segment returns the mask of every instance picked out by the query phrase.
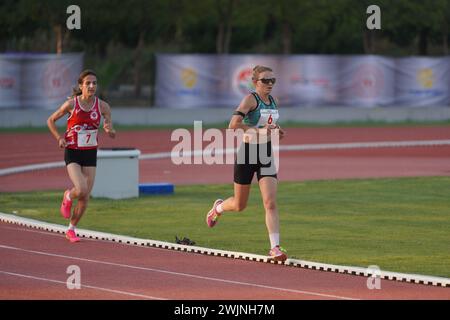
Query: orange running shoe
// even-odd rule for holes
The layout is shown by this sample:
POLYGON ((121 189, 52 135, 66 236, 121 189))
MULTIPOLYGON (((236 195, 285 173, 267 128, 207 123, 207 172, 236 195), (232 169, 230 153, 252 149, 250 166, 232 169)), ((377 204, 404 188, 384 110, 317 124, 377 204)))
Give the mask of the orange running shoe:
POLYGON ((60 209, 61 214, 65 219, 69 219, 71 215, 72 200, 67 200, 67 195, 70 191, 71 190, 66 190, 64 193, 63 199, 62 202, 60 209))
POLYGON ((66 233, 66 239, 67 239, 72 243, 79 242, 80 240, 80 238, 78 238, 74 230, 67 230, 66 233))
POLYGON ((206 217, 206 222, 208 226, 209 227, 211 228, 215 226, 219 217, 222 215, 216 211, 217 206, 223 202, 223 200, 221 199, 217 199, 214 203, 212 208, 208 213, 206 217))
POLYGON ((275 261, 280 261, 284 262, 287 258, 287 256, 286 252, 283 248, 278 245, 279 246, 276 246, 269 251, 269 258, 274 260, 275 261))

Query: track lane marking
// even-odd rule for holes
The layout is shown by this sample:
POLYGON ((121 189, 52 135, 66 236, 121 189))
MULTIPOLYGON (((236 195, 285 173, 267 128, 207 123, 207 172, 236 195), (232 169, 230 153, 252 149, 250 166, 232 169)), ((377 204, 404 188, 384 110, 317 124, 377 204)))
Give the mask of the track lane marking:
MULTIPOLYGON (((100 287, 82 284, 80 288, 87 288, 96 290, 105 291, 111 293, 119 294, 124 295, 135 297, 148 299, 153 300, 166 300, 168 299, 158 297, 150 296, 128 292, 120 290, 111 289, 100 287)), ((67 283, 63 281, 56 280, 47 278, 33 276, 31 275, 17 273, 0 270, 0 274, 2 274, 19 277, 48 282, 60 284, 67 285, 67 283)))
MULTIPOLYGON (((349 142, 345 143, 329 143, 283 145, 274 147, 274 150, 283 151, 300 151, 323 150, 348 149, 371 148, 390 148, 403 147, 446 146, 450 145, 450 139, 437 139, 433 140, 417 140, 395 141, 349 142)), ((37 163, 13 167, 1 168, 0 171, 0 177, 15 174, 38 170, 53 169, 66 167, 64 161, 55 161, 53 162, 37 163)), ((203 156, 205 150, 202 149, 196 150, 185 152, 182 157, 173 152, 161 152, 142 154, 139 156, 139 160, 152 160, 176 157, 176 158, 203 156)), ((235 153, 237 149, 235 148, 228 148, 221 150, 217 150, 215 155, 231 154, 235 153)))
POLYGON ((89 259, 57 254, 14 247, 4 245, 0 245, 0 249, 12 250, 24 252, 41 255, 87 262, 131 269, 154 272, 197 279, 243 286, 260 288, 285 292, 308 295, 337 299, 348 300, 358 300, 360 299, 343 296, 324 294, 316 292, 299 290, 264 285, 253 283, 209 277, 186 273, 177 272, 159 269, 135 266, 105 261, 89 259))

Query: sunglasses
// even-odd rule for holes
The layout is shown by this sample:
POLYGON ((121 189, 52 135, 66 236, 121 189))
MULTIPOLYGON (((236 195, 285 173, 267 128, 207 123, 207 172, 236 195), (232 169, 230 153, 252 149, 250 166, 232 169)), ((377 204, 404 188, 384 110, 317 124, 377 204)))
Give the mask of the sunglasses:
POLYGON ((275 84, 276 82, 276 78, 263 78, 261 79, 257 79, 260 81, 265 84, 269 84, 270 83, 275 84))

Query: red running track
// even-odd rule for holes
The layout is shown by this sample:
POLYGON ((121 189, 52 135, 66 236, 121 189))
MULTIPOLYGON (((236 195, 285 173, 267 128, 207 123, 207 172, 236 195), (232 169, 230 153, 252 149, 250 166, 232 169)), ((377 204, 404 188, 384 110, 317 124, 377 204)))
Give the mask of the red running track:
MULTIPOLYGON (((280 152, 280 168, 279 175, 280 181, 295 181, 329 179, 425 176, 450 176, 450 146, 424 147, 368 148, 341 150, 301 151, 280 152)), ((450 127, 434 127, 360 128, 288 128, 286 139, 282 140, 282 145, 354 142, 442 140, 450 140, 450 127)), ((232 183, 233 165, 175 165, 168 159, 148 160, 139 161, 140 183, 161 182, 169 182, 177 185, 186 184, 232 183)), ((0 134, 1 151, 0 156, 0 169, 15 166, 63 160, 63 151, 58 149, 54 140, 49 134, 0 134)), ((37 190, 59 189, 63 190, 71 185, 65 169, 61 168, 0 177, 0 192, 11 192, 37 190)), ((100 139, 101 147, 135 147, 145 154, 159 152, 169 152, 176 143, 170 140, 171 130, 158 130, 156 131, 132 131, 119 133, 116 140, 112 140, 101 134, 100 139)))
POLYGON ((220 300, 263 300, 380 299, 450 299, 450 289, 393 281, 381 280, 381 290, 371 290, 367 288, 367 278, 363 277, 297 268, 288 266, 218 257, 146 247, 141 247, 96 240, 82 239, 81 243, 71 244, 61 235, 8 224, 0 223, 0 299, 121 299, 220 300), (67 282, 70 275, 66 272, 69 266, 78 266, 80 271, 81 289, 68 289, 67 282))

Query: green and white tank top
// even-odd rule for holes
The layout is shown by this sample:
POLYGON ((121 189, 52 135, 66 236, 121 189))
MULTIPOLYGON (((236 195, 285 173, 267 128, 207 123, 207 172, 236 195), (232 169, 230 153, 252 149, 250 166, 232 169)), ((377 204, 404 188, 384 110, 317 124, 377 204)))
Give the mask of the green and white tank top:
POLYGON ((252 94, 255 98, 257 102, 256 108, 249 112, 243 119, 243 123, 251 127, 260 128, 267 124, 276 124, 279 118, 279 115, 276 103, 273 97, 269 95, 270 104, 266 104, 259 96, 256 92, 252 92, 252 94))

